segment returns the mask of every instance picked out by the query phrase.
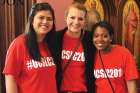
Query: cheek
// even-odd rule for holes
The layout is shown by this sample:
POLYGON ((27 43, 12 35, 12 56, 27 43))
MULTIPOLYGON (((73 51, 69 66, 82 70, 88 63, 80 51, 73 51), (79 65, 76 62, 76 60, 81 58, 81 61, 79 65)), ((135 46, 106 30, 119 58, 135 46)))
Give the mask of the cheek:
POLYGON ((36 28, 38 24, 38 21, 37 20, 33 20, 32 24, 33 28, 36 28))
POLYGON ((39 29, 39 28, 37 24, 33 24, 33 28, 35 31, 36 33, 39 29))
POLYGON ((36 24, 34 23, 32 23, 32 26, 35 30, 36 28, 36 24))
POLYGON ((99 38, 98 37, 94 35, 93 36, 92 40, 95 41, 99 38))
POLYGON ((94 37, 92 41, 93 43, 94 45, 96 41, 96 40, 94 37))
POLYGON ((52 22, 48 24, 51 25, 49 26, 53 27, 53 22, 52 22))
POLYGON ((70 21, 70 18, 66 17, 68 18, 65 18, 65 21, 68 22, 70 21))
POLYGON ((65 21, 67 25, 71 22, 69 21, 71 20, 67 19, 65 21))
POLYGON ((112 38, 110 37, 109 37, 105 39, 107 41, 105 42, 111 43, 112 42, 112 38))

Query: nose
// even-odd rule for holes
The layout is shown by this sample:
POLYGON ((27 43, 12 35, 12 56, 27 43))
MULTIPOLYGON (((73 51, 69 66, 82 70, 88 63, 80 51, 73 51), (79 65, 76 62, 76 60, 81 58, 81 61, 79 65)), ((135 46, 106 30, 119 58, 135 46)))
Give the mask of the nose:
POLYGON ((42 23, 47 23, 48 22, 47 19, 44 18, 42 21, 42 23))
POLYGON ((103 38, 104 37, 100 36, 96 39, 100 42, 103 42, 103 38))
POLYGON ((74 21, 75 24, 78 24, 79 22, 78 18, 77 20, 76 18, 74 21))

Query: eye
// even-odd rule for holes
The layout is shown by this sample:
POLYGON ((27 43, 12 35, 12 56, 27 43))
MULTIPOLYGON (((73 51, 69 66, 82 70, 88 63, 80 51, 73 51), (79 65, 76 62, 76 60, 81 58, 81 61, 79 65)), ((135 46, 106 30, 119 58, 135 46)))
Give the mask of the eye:
POLYGON ((92 37, 96 38, 100 35, 96 34, 93 34, 95 35, 92 37))
POLYGON ((75 17, 73 16, 69 17, 72 19, 75 19, 75 17))
POLYGON ((80 21, 83 21, 85 19, 81 17, 77 19, 80 21))
POLYGON ((42 20, 46 17, 42 16, 37 17, 41 20, 42 20))
POLYGON ((47 21, 53 21, 53 18, 51 17, 47 17, 47 21))
POLYGON ((108 38, 108 35, 104 35, 104 38, 108 38))
POLYGON ((44 19, 48 21, 53 21, 53 18, 51 17, 39 16, 38 19, 40 20, 44 20, 44 19))

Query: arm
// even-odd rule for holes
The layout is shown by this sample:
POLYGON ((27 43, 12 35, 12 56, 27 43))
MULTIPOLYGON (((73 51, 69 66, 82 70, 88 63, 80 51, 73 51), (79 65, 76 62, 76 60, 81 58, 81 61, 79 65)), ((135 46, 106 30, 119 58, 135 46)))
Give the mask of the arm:
POLYGON ((136 80, 130 80, 125 82, 127 82, 128 93, 137 93, 136 82, 136 80))
POLYGON ((5 79, 6 89, 6 93, 18 93, 17 86, 15 78, 11 75, 5 75, 5 79))

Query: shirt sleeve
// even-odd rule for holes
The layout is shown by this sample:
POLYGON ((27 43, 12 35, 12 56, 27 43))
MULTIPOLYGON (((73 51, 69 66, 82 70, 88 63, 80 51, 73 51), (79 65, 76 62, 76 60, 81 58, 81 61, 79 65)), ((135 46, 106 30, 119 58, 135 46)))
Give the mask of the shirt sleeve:
POLYGON ((5 65, 3 72, 5 74, 10 74, 14 76, 14 77, 18 77, 19 73, 20 74, 22 67, 21 60, 22 46, 21 48, 19 44, 16 40, 12 42, 7 52, 6 58, 5 65))
POLYGON ((126 60, 125 65, 125 79, 128 80, 138 79, 138 72, 135 59, 134 58, 132 54, 128 51, 126 51, 126 58, 125 62, 126 60))

